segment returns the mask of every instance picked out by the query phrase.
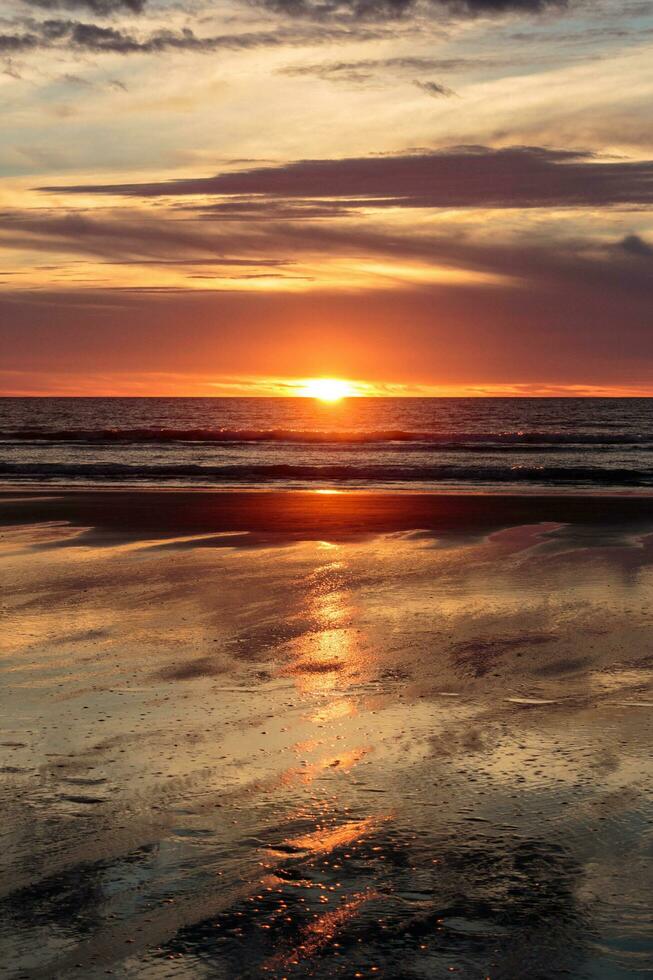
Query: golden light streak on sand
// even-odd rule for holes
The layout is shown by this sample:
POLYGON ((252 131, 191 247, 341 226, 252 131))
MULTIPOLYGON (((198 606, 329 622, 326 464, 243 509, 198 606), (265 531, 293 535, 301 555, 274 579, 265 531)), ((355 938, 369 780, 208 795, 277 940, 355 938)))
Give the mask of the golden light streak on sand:
POLYGON ((286 840, 277 848, 270 848, 274 851, 279 850, 285 852, 309 852, 313 854, 322 854, 351 843, 365 835, 377 830, 389 816, 381 818, 377 816, 365 818, 357 821, 348 821, 335 828, 329 829, 319 829, 310 833, 286 840))
MULTIPOLYGON (((348 923, 355 917, 362 905, 379 896, 379 892, 369 888, 366 891, 355 894, 338 908, 325 913, 306 926, 302 935, 302 941, 288 954, 274 957, 265 965, 264 969, 268 970, 281 968, 296 965, 301 960, 315 956, 324 947, 335 942, 338 935, 342 933, 348 923)), ((355 976, 362 975, 356 972, 355 976)))

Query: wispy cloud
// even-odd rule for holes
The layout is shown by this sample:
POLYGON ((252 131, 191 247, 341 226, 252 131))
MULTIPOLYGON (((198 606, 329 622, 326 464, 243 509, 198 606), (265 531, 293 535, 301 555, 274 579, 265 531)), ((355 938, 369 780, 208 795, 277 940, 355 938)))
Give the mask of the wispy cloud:
POLYGON ((432 80, 417 80, 413 83, 421 90, 432 97, 437 98, 447 98, 455 96, 457 94, 451 89, 442 83, 432 80))
POLYGON ((480 59, 422 57, 418 56, 399 56, 388 58, 364 59, 345 61, 336 61, 308 64, 290 65, 279 69, 279 73, 293 77, 313 77, 335 82, 359 83, 374 78, 398 74, 431 71, 457 71, 469 67, 479 68, 483 64, 480 59))

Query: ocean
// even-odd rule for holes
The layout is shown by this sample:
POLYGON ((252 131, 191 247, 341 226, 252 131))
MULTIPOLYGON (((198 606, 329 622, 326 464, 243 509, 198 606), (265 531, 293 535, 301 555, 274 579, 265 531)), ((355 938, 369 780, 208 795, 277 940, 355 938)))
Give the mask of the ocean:
POLYGON ((307 398, 0 398, 0 482, 5 485, 322 488, 327 487, 494 491, 621 490, 653 487, 653 399, 633 398, 351 398, 332 404, 307 398))

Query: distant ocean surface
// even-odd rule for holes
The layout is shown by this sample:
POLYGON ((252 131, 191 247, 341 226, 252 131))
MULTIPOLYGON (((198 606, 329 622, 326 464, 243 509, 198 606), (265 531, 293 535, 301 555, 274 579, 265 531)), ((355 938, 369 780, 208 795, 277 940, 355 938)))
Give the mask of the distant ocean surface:
POLYGON ((617 490, 653 488, 653 399, 354 398, 330 405, 305 398, 0 398, 0 482, 5 485, 146 486, 185 487, 353 487, 527 491, 564 489, 617 490))

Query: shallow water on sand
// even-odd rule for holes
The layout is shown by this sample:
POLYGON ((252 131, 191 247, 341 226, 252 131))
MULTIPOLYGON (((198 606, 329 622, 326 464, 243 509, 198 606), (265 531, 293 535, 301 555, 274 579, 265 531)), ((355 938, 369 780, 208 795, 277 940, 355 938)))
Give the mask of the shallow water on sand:
POLYGON ((403 532, 338 543, 224 535, 90 545, 64 524, 4 528, 0 543, 8 590, 3 599, 0 790, 4 818, 0 868, 0 973, 9 977, 242 978, 252 977, 561 978, 612 980, 650 976, 653 960, 651 845, 653 822, 651 764, 653 539, 650 528, 599 537, 551 523, 471 536, 403 532))

